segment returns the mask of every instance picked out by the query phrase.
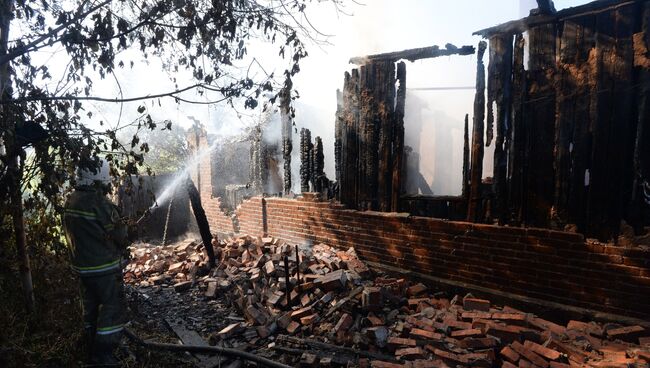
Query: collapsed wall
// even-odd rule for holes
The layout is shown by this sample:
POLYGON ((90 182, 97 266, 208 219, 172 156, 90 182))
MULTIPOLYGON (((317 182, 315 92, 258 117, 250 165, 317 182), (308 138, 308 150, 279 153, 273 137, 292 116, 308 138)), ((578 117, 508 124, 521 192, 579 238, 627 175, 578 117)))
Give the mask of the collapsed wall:
POLYGON ((608 313, 646 318, 650 317, 650 247, 629 247, 586 240, 581 234, 534 228, 505 227, 411 216, 407 214, 349 210, 338 204, 291 199, 254 197, 243 202, 236 212, 242 233, 280 237, 289 241, 302 244, 324 243, 346 249, 353 245, 362 259, 398 270, 411 272, 415 276, 444 284, 483 291, 514 299, 531 298, 530 302, 556 307, 572 306, 608 313))

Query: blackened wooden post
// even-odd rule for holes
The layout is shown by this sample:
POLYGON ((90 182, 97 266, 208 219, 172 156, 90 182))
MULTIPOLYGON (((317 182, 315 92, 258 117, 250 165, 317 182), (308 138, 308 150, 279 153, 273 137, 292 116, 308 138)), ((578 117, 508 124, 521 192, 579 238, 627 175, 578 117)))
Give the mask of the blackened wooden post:
MULTIPOLYGON (((644 178, 650 178, 650 127, 647 122, 650 121, 650 105, 648 101, 650 98, 650 59, 646 58, 647 59, 634 62, 641 65, 634 65, 639 68, 638 75, 639 87, 637 87, 638 114, 636 128, 636 134, 634 143, 633 162, 633 173, 634 177, 632 182, 631 195, 627 216, 627 222, 634 226, 637 231, 641 231, 644 225, 643 216, 643 207, 647 205, 643 199, 643 184, 644 178)), ((650 3, 645 3, 641 18, 642 34, 641 42, 646 45, 650 45, 650 3)))
POLYGON ((336 197, 337 200, 341 201, 340 193, 341 189, 342 157, 342 131, 344 123, 343 120, 343 93, 339 90, 336 91, 337 105, 337 110, 335 116, 335 141, 334 145, 335 167, 335 179, 338 185, 339 189, 337 192, 336 197))
POLYGON ((300 134, 301 141, 300 146, 300 156, 301 160, 300 171, 300 177, 301 189, 302 193, 310 191, 310 182, 313 177, 312 172, 312 151, 311 134, 309 129, 302 128, 300 134))
POLYGON ((288 257, 286 254, 284 257, 285 278, 285 287, 287 302, 287 307, 291 307, 291 298, 290 296, 291 292, 290 279, 289 266, 288 257))
POLYGON ((508 200, 510 212, 513 214, 513 220, 515 225, 521 225, 522 219, 523 188, 525 153, 525 140, 526 136, 523 121, 524 106, 523 104, 526 88, 524 61, 525 40, 522 34, 517 34, 515 38, 515 46, 513 51, 512 112, 513 117, 512 124, 509 134, 508 161, 508 174, 509 196, 508 200))
POLYGON ((470 179, 469 177, 470 167, 469 169, 470 161, 469 134, 468 129, 469 121, 469 114, 466 114, 464 124, 464 136, 463 155, 462 190, 462 196, 466 202, 468 199, 469 189, 468 184, 470 179))
POLYGON ((396 79, 398 83, 398 87, 396 95, 394 134, 393 139, 394 154, 395 156, 393 161, 391 191, 392 193, 391 204, 391 211, 399 211, 399 200, 402 188, 402 183, 405 179, 403 175, 404 149, 404 119, 405 107, 406 85, 406 67, 404 62, 398 62, 396 70, 396 79))
POLYGON ((296 269, 297 280, 297 284, 300 284, 300 268, 299 249, 297 243, 295 246, 296 259, 297 271, 296 269))
POLYGON ((291 164, 292 142, 292 121, 290 113, 290 99, 286 92, 281 95, 280 108, 282 127, 282 144, 283 166, 284 175, 283 180, 284 194, 286 195, 290 194, 292 185, 291 178, 291 164))
MULTIPOLYGON (((507 171, 506 130, 510 123, 511 87, 513 40, 511 35, 490 37, 490 53, 488 83, 488 120, 489 122, 493 113, 490 108, 496 103, 496 132, 493 175, 493 185, 495 197, 492 208, 493 217, 497 217, 500 225, 504 225, 509 218, 507 211, 507 184, 506 179, 507 171)), ((488 126, 488 134, 493 129, 488 126)))
POLYGON ((471 178, 470 196, 468 209, 467 220, 472 222, 477 221, 478 203, 480 199, 480 190, 482 178, 482 170, 484 150, 483 145, 484 120, 485 116, 485 70, 483 58, 487 45, 486 41, 480 41, 478 49, 477 63, 476 92, 474 102, 473 132, 472 137, 471 168, 470 174, 471 178))
POLYGON ((378 151, 378 168, 377 172, 378 178, 377 186, 378 208, 381 211, 391 211, 392 172, 394 155, 394 149, 393 145, 394 137, 394 128, 396 123, 394 117, 395 93, 395 63, 391 61, 380 63, 381 78, 377 78, 377 87, 382 94, 377 98, 379 119, 380 125, 377 139, 378 151))
POLYGON ((212 235, 210 230, 208 221, 201 203, 198 190, 189 176, 186 179, 186 185, 188 192, 188 194, 196 220, 203 243, 208 255, 209 261, 209 267, 212 268, 215 266, 215 256, 212 244, 212 235))

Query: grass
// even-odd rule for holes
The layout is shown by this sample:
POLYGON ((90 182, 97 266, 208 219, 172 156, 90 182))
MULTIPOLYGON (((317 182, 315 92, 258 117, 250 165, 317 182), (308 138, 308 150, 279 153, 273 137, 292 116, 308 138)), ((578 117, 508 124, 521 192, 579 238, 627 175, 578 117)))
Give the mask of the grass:
POLYGON ((76 367, 84 354, 81 350, 82 316, 79 294, 78 283, 68 268, 68 263, 59 257, 52 256, 46 259, 37 258, 32 260, 32 270, 34 289, 36 300, 36 313, 29 315, 26 311, 21 287, 18 277, 18 271, 13 260, 3 257, 0 263, 0 289, 2 296, 0 303, 0 366, 7 367, 76 367))
MULTIPOLYGON (((32 315, 26 313, 17 267, 14 259, 0 250, 0 367, 12 368, 17 367, 80 367, 85 355, 82 346, 82 311, 78 280, 70 270, 68 261, 63 257, 48 254, 32 257, 32 272, 37 311, 32 315)), ((118 355, 122 360, 123 366, 130 368, 165 367, 192 367, 187 356, 157 351, 147 351, 142 348, 129 344, 126 349, 121 349, 118 355)), ((131 329, 142 338, 168 342, 176 342, 168 332, 151 330, 145 323, 140 323, 137 316, 132 316, 134 321, 131 329)))

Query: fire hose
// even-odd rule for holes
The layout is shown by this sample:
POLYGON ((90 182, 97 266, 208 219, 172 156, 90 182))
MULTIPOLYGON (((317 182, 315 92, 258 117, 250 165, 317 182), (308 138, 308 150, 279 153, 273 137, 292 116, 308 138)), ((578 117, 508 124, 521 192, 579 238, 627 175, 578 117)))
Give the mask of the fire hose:
POLYGON ((136 343, 146 348, 150 348, 173 351, 177 351, 208 354, 219 354, 239 358, 260 364, 261 366, 273 368, 291 368, 290 366, 250 353, 236 349, 216 346, 208 346, 186 345, 152 342, 143 340, 136 335, 129 329, 125 327, 124 333, 127 337, 136 343))

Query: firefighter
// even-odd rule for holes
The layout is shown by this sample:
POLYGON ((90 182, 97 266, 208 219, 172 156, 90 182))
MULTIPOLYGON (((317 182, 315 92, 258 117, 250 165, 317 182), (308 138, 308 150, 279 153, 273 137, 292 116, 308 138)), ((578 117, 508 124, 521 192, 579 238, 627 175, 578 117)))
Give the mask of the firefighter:
POLYGON ((117 207, 106 197, 110 190, 110 180, 109 167, 105 161, 101 165, 96 171, 80 170, 74 190, 67 199, 65 206, 64 221, 65 232, 72 256, 72 269, 79 275, 83 303, 84 337, 89 354, 88 364, 98 366, 120 366, 113 353, 120 341, 125 320, 126 307, 122 276, 122 255, 129 244, 127 227, 122 220, 117 207))

